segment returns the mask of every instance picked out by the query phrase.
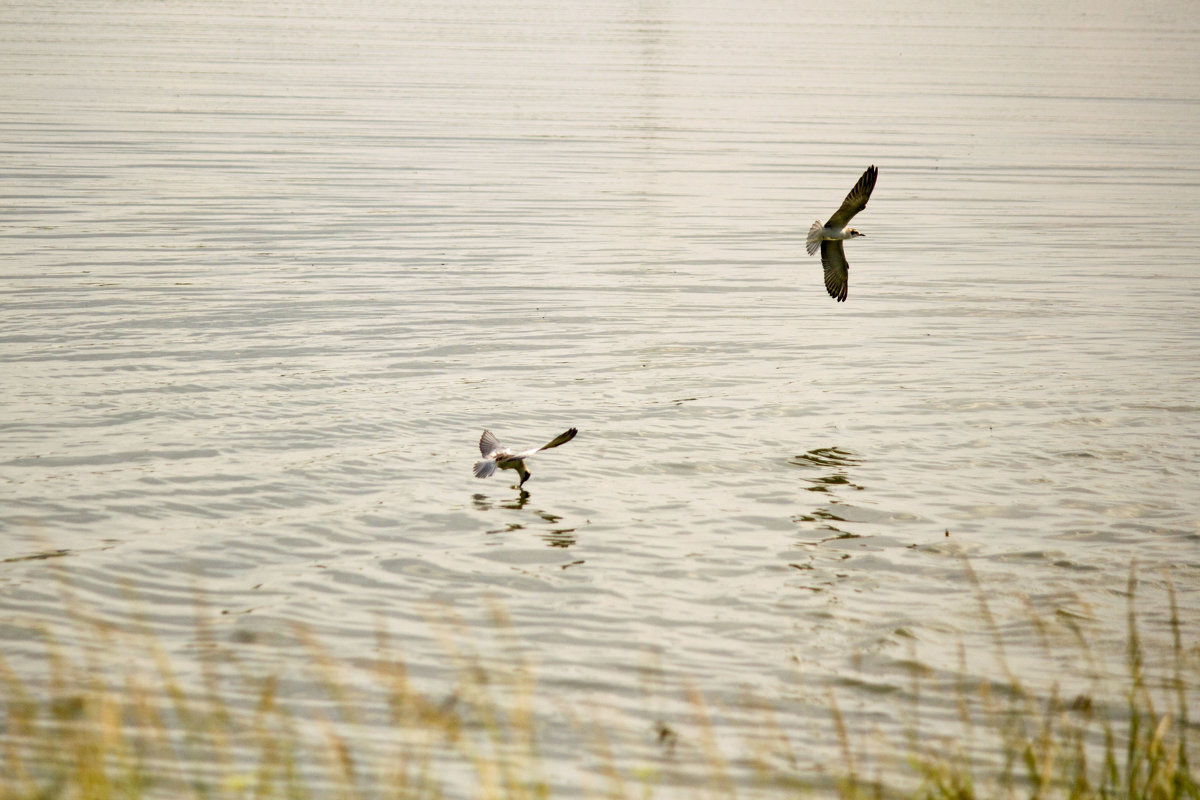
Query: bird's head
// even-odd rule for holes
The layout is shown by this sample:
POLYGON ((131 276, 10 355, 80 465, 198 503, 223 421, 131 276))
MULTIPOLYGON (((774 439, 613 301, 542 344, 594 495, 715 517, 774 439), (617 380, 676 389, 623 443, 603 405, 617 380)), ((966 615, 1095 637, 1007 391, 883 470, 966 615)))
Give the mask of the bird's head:
POLYGON ((864 237, 866 235, 856 229, 849 229, 850 238, 855 238, 864 237))
POLYGON ((523 470, 521 473, 521 477, 520 482, 521 485, 528 480, 531 475, 531 472, 527 470, 523 470))

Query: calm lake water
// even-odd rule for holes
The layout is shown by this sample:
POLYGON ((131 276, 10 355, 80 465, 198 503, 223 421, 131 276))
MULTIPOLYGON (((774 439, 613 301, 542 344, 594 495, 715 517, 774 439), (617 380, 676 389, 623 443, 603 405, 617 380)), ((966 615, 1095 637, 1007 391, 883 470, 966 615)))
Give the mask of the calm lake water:
MULTIPOLYGON (((556 732, 564 708, 624 734, 623 753, 660 764, 666 793, 706 774, 688 757, 701 749, 685 687, 704 693, 717 737, 733 756, 759 724, 746 693, 771 705, 807 776, 842 764, 829 724, 831 690, 856 731, 900 735, 914 661, 935 677, 919 698, 930 729, 952 735, 959 645, 968 674, 989 675, 995 662, 963 556, 978 575, 1014 663, 1034 683, 1073 678, 1026 624, 1031 613, 1083 618, 1101 658, 1121 664, 1127 575, 1136 559, 1146 638, 1168 636, 1164 585, 1173 583, 1187 630, 1200 630, 1200 24, 1193 1, 949 5, 931 0, 844 3, 702 2, 105 2, 81 6, 17 1, 0 10, 0 559, 0 648, 16 671, 38 675, 43 652, 29 631, 65 616, 55 565, 94 614, 119 622, 137 595, 157 636, 185 663, 194 646, 196 593, 206 592, 218 642, 267 659, 273 637, 301 622, 339 656, 370 658, 381 619, 400 643, 414 678, 434 696, 449 690, 445 651, 430 619, 452 612, 489 648, 492 607, 503 607, 539 681, 548 779, 568 791, 595 768, 569 733, 556 732), (848 302, 832 302, 803 240, 811 221, 828 217, 868 164, 880 167, 872 203, 855 221, 848 302), (484 427, 515 447, 535 446, 574 425, 577 439, 536 459, 522 495, 509 471, 482 482, 470 474, 484 427), (660 721, 680 734, 678 752, 663 755, 654 731, 660 721)), ((735 760, 728 768, 744 794, 755 792, 753 769, 735 760)))

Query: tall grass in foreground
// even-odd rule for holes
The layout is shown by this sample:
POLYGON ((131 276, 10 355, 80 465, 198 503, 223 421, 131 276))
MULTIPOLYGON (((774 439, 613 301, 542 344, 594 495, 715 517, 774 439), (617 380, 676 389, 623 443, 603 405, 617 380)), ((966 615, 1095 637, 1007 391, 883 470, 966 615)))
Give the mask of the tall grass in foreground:
POLYGON ((1088 690, 1061 697, 1059 689, 1029 689, 1005 656, 1002 636, 981 590, 978 598, 1004 678, 990 682, 959 672, 959 730, 925 738, 917 725, 920 669, 914 667, 910 734, 904 741, 883 743, 887 768, 868 775, 878 741, 852 733, 834 692, 829 693, 830 716, 843 761, 824 784, 790 752, 795 740, 768 699, 755 701, 769 749, 790 751, 783 761, 758 758, 763 742, 746 743, 749 754, 723 752, 710 723, 702 690, 684 691, 696 713, 687 721, 657 722, 653 734, 669 758, 677 741, 689 741, 704 763, 705 787, 664 786, 653 774, 640 774, 614 745, 618 735, 583 717, 578 725, 590 749, 587 772, 598 785, 559 790, 544 776, 535 681, 501 610, 493 621, 509 657, 484 660, 472 632, 448 622, 439 626, 451 691, 436 698, 416 689, 394 644, 381 628, 371 661, 339 659, 299 626, 274 658, 259 660, 217 643, 211 616, 198 601, 192 660, 171 660, 147 623, 133 619, 118 626, 86 614, 63 589, 70 622, 65 636, 35 625, 41 655, 33 662, 0 658, 0 800, 187 798, 324 799, 465 797, 513 800, 590 796, 609 798, 664 796, 736 797, 740 786, 728 766, 736 760, 759 765, 747 789, 757 796, 905 797, 926 800, 983 798, 1200 800, 1189 740, 1198 656, 1194 630, 1185 630, 1168 586, 1172 640, 1168 653, 1151 654, 1171 664, 1170 674, 1151 674, 1133 603, 1135 580, 1130 574, 1125 673, 1117 690, 1109 690, 1085 631, 1069 616, 1059 620, 1072 635, 1088 690))
MULTIPOLYGON (((1200 650, 1193 625, 1187 647, 1172 584, 1166 586, 1171 635, 1170 654, 1154 653, 1159 662, 1169 661, 1169 674, 1150 675, 1134 608, 1136 573, 1132 567, 1128 578, 1125 668, 1122 684, 1113 690, 1083 628, 1074 616, 1058 611, 1056 621, 1072 635, 1081 669, 1062 676, 1065 682, 1087 685, 1084 690, 1064 695, 1057 681, 1046 691, 1032 690, 1010 664, 998 625, 973 571, 967 566, 1003 679, 998 681, 971 680, 960 667, 957 735, 924 739, 913 721, 902 753, 914 780, 901 792, 863 778, 836 701, 831 706, 848 767, 839 785, 839 796, 853 800, 866 797, 899 796, 929 800, 968 800, 972 798, 1066 798, 1072 800, 1119 798, 1158 800, 1200 799, 1200 789, 1192 763, 1194 723, 1189 712, 1200 672, 1200 650)), ((910 719, 919 717, 915 699, 910 719)), ((916 685, 911 697, 920 696, 916 685)), ((1030 617, 1036 627, 1044 624, 1030 617)))

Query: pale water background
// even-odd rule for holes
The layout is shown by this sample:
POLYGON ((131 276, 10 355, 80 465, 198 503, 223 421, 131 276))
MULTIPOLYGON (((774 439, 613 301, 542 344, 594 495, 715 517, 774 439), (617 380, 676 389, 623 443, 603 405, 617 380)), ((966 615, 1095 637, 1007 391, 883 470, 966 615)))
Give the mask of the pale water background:
MULTIPOLYGON (((400 641, 416 680, 436 696, 449 676, 430 618, 440 603, 487 638, 492 603, 506 608, 547 705, 546 771, 567 790, 594 766, 555 719, 564 706, 627 734, 626 751, 661 764, 667 784, 688 785, 696 739, 683 686, 703 691, 731 756, 760 722, 741 700, 747 690, 772 705, 807 774, 841 763, 828 723, 831 685, 858 731, 903 732, 911 660, 949 677, 963 643, 971 670, 986 674, 991 651, 962 562, 966 554, 990 596, 1012 658, 1031 679, 1054 680, 1067 665, 1022 631, 1030 607, 1086 619, 1104 656, 1120 663, 1126 574, 1138 560, 1147 637, 1166 636, 1165 581, 1175 583, 1185 625, 1195 632, 1200 611, 1200 17, 1194 3, 824 3, 169 2, 6 3, 0 13, 0 517, 0 631, 5 659, 33 676, 40 668, 30 626, 64 613, 50 564, 64 567, 76 595, 99 616, 123 619, 132 586, 168 648, 185 658, 193 644, 197 586, 209 593, 219 641, 250 652, 298 621, 343 657, 371 657, 381 618, 400 641), (849 302, 832 302, 802 239, 873 162, 881 177, 852 244, 849 302), (479 482, 470 473, 484 426, 512 446, 534 446, 575 425, 578 439, 533 461, 525 498, 509 473, 479 482), (673 756, 656 750, 655 723, 676 726, 683 742, 673 756)), ((926 725, 955 718, 950 677, 921 693, 926 725)), ((753 770, 733 762, 731 774, 752 792, 753 770)))

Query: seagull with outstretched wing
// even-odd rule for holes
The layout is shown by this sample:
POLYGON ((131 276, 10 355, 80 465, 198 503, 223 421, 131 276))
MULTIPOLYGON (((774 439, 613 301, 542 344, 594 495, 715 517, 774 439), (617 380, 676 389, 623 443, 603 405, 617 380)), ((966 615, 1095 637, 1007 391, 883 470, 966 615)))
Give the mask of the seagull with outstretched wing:
POLYGON ((531 474, 524 463, 526 459, 541 451, 562 445, 574 438, 578 430, 572 427, 543 446, 516 453, 501 445, 495 436, 486 429, 480 439, 479 446, 483 460, 476 462, 473 469, 476 478, 489 478, 498 469, 513 469, 520 475, 520 482, 517 486, 522 486, 531 474))
POLYGON ((866 170, 846 197, 839 209, 824 224, 819 220, 814 222, 807 235, 806 248, 810 256, 820 249, 826 288, 831 297, 840 302, 845 301, 848 293, 848 267, 843 248, 843 240, 866 236, 858 230, 848 227, 848 222, 866 206, 876 182, 878 171, 873 164, 866 170))

